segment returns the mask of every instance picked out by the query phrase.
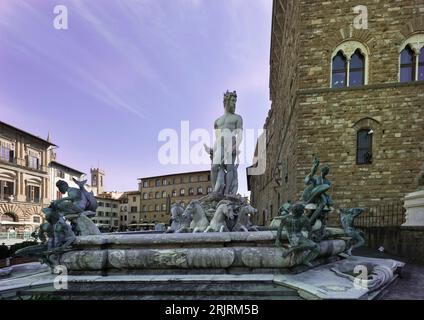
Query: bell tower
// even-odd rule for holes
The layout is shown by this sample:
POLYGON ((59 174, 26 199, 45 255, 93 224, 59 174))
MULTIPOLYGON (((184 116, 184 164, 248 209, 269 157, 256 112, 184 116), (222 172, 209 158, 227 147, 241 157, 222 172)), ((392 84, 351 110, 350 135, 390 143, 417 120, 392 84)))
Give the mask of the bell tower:
POLYGON ((104 178, 105 174, 104 171, 98 168, 91 168, 90 172, 91 174, 91 184, 93 192, 96 195, 102 194, 104 191, 104 178))

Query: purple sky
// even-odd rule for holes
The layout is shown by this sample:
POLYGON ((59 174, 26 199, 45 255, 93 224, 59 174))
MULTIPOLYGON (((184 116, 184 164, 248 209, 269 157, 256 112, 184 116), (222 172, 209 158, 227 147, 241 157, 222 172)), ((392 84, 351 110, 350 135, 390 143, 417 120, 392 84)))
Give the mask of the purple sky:
MULTIPOLYGON (((138 177, 209 169, 209 165, 161 165, 156 154, 163 143, 158 141, 158 133, 165 128, 180 130, 180 121, 189 120, 191 129, 206 128, 212 133, 213 121, 223 113, 222 96, 225 89, 238 90, 237 113, 244 117, 244 128, 261 129, 270 105, 268 97, 269 58, 272 0, 69 0, 0 0, 0 119, 46 139, 49 131, 55 144, 59 145, 58 161, 88 173, 91 166, 99 166, 106 171, 106 190, 136 190, 138 177), (53 26, 53 7, 60 4, 66 5, 69 13, 69 30, 56 30, 53 26)), ((239 191, 243 194, 247 192, 244 164, 239 167, 239 191)))

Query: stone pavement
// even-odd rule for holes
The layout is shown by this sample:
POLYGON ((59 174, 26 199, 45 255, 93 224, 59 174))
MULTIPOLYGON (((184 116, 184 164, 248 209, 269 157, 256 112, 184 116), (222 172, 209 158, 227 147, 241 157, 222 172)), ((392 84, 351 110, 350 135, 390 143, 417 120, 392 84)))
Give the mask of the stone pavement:
POLYGON ((381 258, 386 258, 398 260, 406 263, 405 267, 403 268, 401 278, 396 280, 397 281, 390 286, 380 295, 379 299, 384 300, 424 300, 424 264, 414 262, 402 257, 391 255, 367 248, 356 250, 353 254, 357 255, 381 258))

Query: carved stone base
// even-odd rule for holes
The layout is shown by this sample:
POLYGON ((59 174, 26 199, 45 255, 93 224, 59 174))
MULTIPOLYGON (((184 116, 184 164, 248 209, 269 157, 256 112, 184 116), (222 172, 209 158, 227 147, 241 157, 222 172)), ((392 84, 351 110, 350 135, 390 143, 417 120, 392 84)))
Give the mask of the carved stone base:
MULTIPOLYGON (((160 269, 191 270, 195 272, 200 269, 220 269, 224 271, 237 268, 246 269, 276 269, 289 268, 299 265, 303 257, 303 252, 293 253, 283 259, 284 247, 274 247, 276 232, 270 231, 263 231, 259 232, 238 232, 186 234, 137 234, 133 235, 123 234, 105 235, 78 237, 71 250, 55 257, 58 263, 67 267, 69 271, 96 271, 100 273, 133 270, 143 274, 149 270, 160 269)), ((346 240, 341 239, 325 240, 320 243, 320 257, 322 258, 334 256, 346 250, 347 244, 346 240)))
POLYGON ((66 300, 205 300, 213 299, 218 300, 269 300, 330 299, 375 299, 389 285, 396 279, 404 263, 389 259, 380 259, 348 256, 343 259, 319 265, 311 269, 293 273, 289 272, 277 274, 263 273, 263 268, 259 269, 241 270, 236 274, 223 274, 221 269, 200 269, 196 274, 189 270, 183 274, 175 274, 173 269, 157 269, 148 274, 139 275, 133 270, 129 270, 124 274, 107 274, 107 276, 94 276, 84 273, 66 275, 67 285, 67 290, 54 288, 58 275, 47 272, 35 272, 20 273, 13 276, 0 279, 0 299, 25 299, 37 297, 66 300), (365 270, 370 270, 369 275, 364 274, 365 270), (356 267, 358 272, 351 273, 356 267))
POLYGON ((420 190, 406 195, 404 201, 404 206, 406 210, 406 222, 402 226, 406 227, 419 226, 424 226, 424 190, 420 190))

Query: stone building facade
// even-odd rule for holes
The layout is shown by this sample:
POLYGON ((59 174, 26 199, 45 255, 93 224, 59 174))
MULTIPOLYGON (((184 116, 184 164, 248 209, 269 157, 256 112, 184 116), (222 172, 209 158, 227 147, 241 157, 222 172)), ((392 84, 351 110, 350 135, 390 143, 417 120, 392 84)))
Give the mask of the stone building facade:
POLYGON ((125 211, 120 214, 124 213, 123 214, 122 222, 127 222, 128 220, 128 224, 136 224, 147 223, 143 218, 141 210, 142 205, 141 204, 141 192, 139 191, 127 191, 129 192, 125 192, 125 205, 126 203, 125 211))
POLYGON ((96 196, 98 207, 96 211, 96 216, 91 219, 101 230, 103 228, 109 230, 118 230, 119 226, 120 204, 120 196, 112 193, 105 193, 96 196))
POLYGON ((170 206, 174 203, 180 202, 184 207, 191 201, 206 195, 212 191, 210 177, 210 171, 201 171, 197 172, 191 172, 143 178, 139 178, 139 187, 141 198, 141 221, 145 223, 162 223, 169 224, 170 218, 170 206))
POLYGON ((424 158, 424 7, 423 0, 347 1, 342 0, 320 1, 274 0, 270 64, 270 97, 272 104, 264 127, 267 131, 267 163, 265 175, 250 176, 251 198, 253 205, 259 209, 261 223, 267 223, 277 212, 282 203, 289 200, 297 201, 304 187, 303 178, 309 173, 314 156, 319 156, 322 162, 332 167, 328 178, 334 183, 330 191, 336 207, 372 206, 387 201, 400 201, 406 193, 416 189, 415 180, 424 158), (354 11, 356 5, 366 6, 368 18, 368 29, 358 29, 354 22, 359 13, 354 11))
POLYGON ((10 227, 20 232, 26 229, 32 230, 38 226, 42 221, 41 208, 49 204, 51 189, 49 175, 50 151, 56 146, 49 141, 40 138, 3 122, 0 122, 0 232, 6 232, 10 227))
MULTIPOLYGON (((50 202, 66 196, 59 193, 56 184, 57 180, 64 180, 72 187, 77 187, 72 178, 79 180, 84 179, 85 173, 57 161, 56 149, 57 145, 50 142, 50 135, 46 140, 4 122, 0 122, 0 232, 5 232, 13 227, 19 234, 26 230, 33 230, 43 222, 44 218, 41 209, 48 206, 50 202)), ((120 195, 104 192, 104 172, 98 168, 91 168, 91 181, 94 185, 86 184, 85 188, 104 200, 105 207, 98 209, 99 223, 109 224, 111 226, 116 226, 118 221, 118 208, 116 204, 120 195), (114 210, 104 210, 109 207, 114 210)))

